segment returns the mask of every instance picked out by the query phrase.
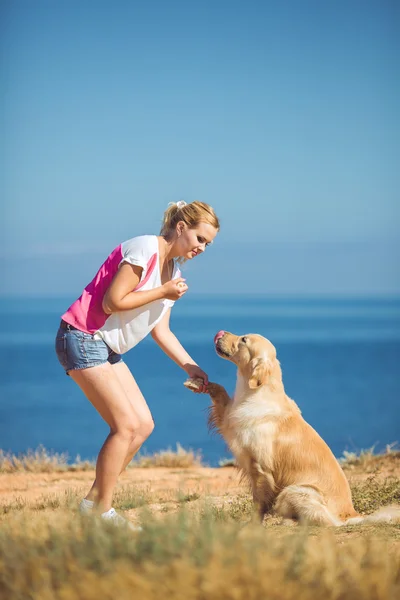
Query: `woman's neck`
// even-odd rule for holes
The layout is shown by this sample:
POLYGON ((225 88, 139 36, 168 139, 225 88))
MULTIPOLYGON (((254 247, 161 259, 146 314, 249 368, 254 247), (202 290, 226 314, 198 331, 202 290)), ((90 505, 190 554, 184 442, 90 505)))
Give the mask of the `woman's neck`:
POLYGON ((180 255, 174 251, 174 240, 167 240, 162 236, 158 236, 159 245, 160 259, 161 263, 168 261, 180 255))

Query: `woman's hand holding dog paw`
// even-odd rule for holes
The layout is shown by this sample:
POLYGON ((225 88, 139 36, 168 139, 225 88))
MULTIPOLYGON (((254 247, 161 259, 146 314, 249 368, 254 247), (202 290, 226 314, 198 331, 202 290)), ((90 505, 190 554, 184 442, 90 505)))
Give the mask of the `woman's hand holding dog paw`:
POLYGON ((208 377, 206 373, 202 369, 196 365, 188 365, 185 369, 190 378, 183 384, 190 389, 196 393, 208 393, 208 377))
POLYGON ((188 388, 190 390, 196 393, 199 393, 201 389, 204 385, 204 381, 202 379, 198 378, 193 378, 195 379, 189 378, 191 379, 187 379, 184 383, 184 386, 188 388))

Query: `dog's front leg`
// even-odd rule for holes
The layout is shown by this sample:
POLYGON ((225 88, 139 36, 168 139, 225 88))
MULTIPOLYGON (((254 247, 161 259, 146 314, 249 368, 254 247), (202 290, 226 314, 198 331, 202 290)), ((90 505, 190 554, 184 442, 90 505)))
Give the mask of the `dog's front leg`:
MULTIPOLYGON (((218 384, 209 381, 206 392, 210 395, 212 399, 214 404, 219 406, 226 407, 231 401, 229 396, 227 392, 224 387, 218 384)), ((203 379, 197 378, 190 378, 184 382, 185 387, 186 387, 192 391, 197 392, 204 387, 204 383, 203 379)))
POLYGON ((227 392, 224 387, 218 384, 210 382, 207 388, 207 392, 210 396, 214 404, 220 406, 224 408, 231 402, 231 400, 227 392))
POLYGON ((209 383, 207 390, 212 400, 213 404, 210 408, 209 414, 208 423, 210 429, 216 429, 220 431, 224 417, 227 406, 230 404, 231 400, 227 392, 224 387, 218 384, 214 383, 209 383))
MULTIPOLYGON (((209 382, 206 393, 208 393, 212 400, 213 404, 210 408, 209 423, 210 428, 219 430, 221 426, 224 417, 225 411, 231 400, 227 392, 223 386, 212 382, 209 382)), ((193 378, 184 382, 185 387, 194 391, 201 389, 204 384, 202 379, 193 378)))

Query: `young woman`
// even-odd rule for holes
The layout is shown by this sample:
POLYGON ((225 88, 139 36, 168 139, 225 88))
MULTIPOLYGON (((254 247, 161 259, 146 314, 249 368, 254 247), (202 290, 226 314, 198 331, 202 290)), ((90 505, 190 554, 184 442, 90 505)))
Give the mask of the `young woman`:
POLYGON ((103 518, 119 524, 126 523, 125 519, 112 508, 112 496, 119 474, 123 471, 153 430, 154 424, 150 410, 132 374, 122 359, 122 355, 137 344, 149 333, 166 354, 173 360, 191 377, 201 377, 205 383, 202 392, 206 391, 208 376, 186 351, 171 331, 169 325, 171 308, 187 291, 188 287, 177 265, 201 254, 214 239, 220 228, 219 221, 211 206, 197 201, 187 204, 182 201, 167 207, 160 235, 146 235, 133 238, 121 244, 111 253, 82 294, 63 315, 56 339, 56 353, 67 374, 73 379, 109 426, 110 432, 99 453, 96 465, 96 478, 89 493, 80 505, 81 512, 88 512, 95 508, 103 518))

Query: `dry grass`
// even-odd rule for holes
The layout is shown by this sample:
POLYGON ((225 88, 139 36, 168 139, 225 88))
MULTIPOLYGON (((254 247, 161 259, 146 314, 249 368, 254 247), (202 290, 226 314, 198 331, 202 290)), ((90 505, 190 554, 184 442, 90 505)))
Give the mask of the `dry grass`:
POLYGON ((150 512, 142 514, 143 533, 137 534, 118 529, 90 518, 70 518, 64 513, 58 514, 57 519, 20 516, 9 520, 0 530, 0 595, 1 599, 64 600, 130 599, 136 597, 142 600, 176 599, 205 600, 217 598, 228 600, 258 600, 262 598, 285 600, 305 600, 318 598, 348 600, 393 600, 400 595, 400 567, 398 554, 390 548, 387 541, 368 534, 355 539, 337 538, 334 531, 278 528, 273 526, 265 528, 233 522, 225 522, 206 511, 191 515, 184 507, 176 514, 155 520, 150 512))
POLYGON ((230 458, 221 458, 218 462, 218 466, 221 467, 227 467, 236 466, 236 462, 234 458, 232 457, 228 457, 230 458))
MULTIPOLYGON (((82 461, 78 455, 73 463, 69 463, 69 457, 67 453, 58 453, 47 450, 41 445, 35 450, 29 450, 24 454, 15 455, 7 453, 0 449, 0 473, 15 473, 20 472, 47 473, 67 471, 76 471, 91 470, 95 468, 95 462, 86 460, 82 461)), ((175 452, 170 448, 151 455, 139 455, 130 463, 129 467, 140 467, 145 468, 158 467, 188 468, 193 467, 202 466, 201 454, 190 449, 186 451, 178 442, 175 452)))
MULTIPOLYGON (((78 454, 74 462, 70 463, 68 454, 49 451, 42 446, 34 450, 29 450, 23 454, 16 455, 0 450, 0 473, 15 473, 20 472, 47 473, 67 471, 81 471, 94 469, 96 461, 82 460, 78 454)), ((200 451, 186 450, 177 442, 176 450, 168 449, 149 455, 139 455, 130 463, 129 467, 154 468, 158 467, 175 468, 187 468, 204 466, 200 451)), ((385 454, 374 454, 374 447, 362 451, 358 454, 345 451, 339 461, 342 467, 347 470, 359 468, 368 473, 376 472, 380 467, 383 459, 387 465, 388 456, 395 461, 400 457, 400 451, 396 450, 397 443, 387 445, 385 454)), ((234 458, 226 458, 219 461, 219 467, 225 467, 235 465, 234 458)))
MULTIPOLYGON (((142 524, 143 532, 137 533, 115 528, 94 518, 80 518, 76 507, 81 496, 79 488, 47 487, 55 478, 48 474, 34 476, 30 470, 25 478, 28 482, 42 480, 48 493, 39 497, 17 492, 0 506, 0 599, 5 600, 129 600, 134 597, 143 600, 209 600, 213 599, 230 600, 394 600, 400 597, 400 525, 353 525, 335 529, 287 527, 274 517, 266 518, 263 527, 254 525, 252 500, 246 489, 234 484, 234 469, 185 469, 186 461, 177 463, 167 458, 169 469, 160 469, 156 480, 150 470, 130 471, 125 478, 133 483, 117 488, 113 504, 129 518, 142 524), (174 478, 175 488, 167 485, 174 478), (221 485, 221 479, 232 487, 221 485)), ((365 514, 372 512, 379 506, 400 502, 400 457, 391 451, 382 456, 369 455, 361 460, 370 476, 350 481, 356 509, 365 514), (385 475, 393 466, 395 474, 385 475)), ((84 472, 81 479, 77 474, 61 475, 56 480, 81 486, 90 476, 84 472)), ((21 489, 23 474, 2 475, 4 481, 16 481, 14 490, 21 489)), ((159 466, 162 459, 158 458, 150 466, 159 466)), ((359 464, 344 467, 360 469, 359 464)))
POLYGON ((15 473, 19 472, 48 473, 55 472, 94 469, 94 461, 82 461, 78 455, 73 464, 68 464, 68 453, 58 453, 46 450, 43 446, 39 446, 36 450, 29 450, 24 454, 15 455, 10 453, 7 453, 0 449, 0 473, 15 473))
POLYGON ((155 453, 152 455, 144 455, 138 456, 131 462, 130 466, 146 468, 160 467, 175 468, 185 468, 198 467, 202 466, 202 461, 201 454, 190 449, 186 451, 178 442, 175 451, 169 449, 155 453))
POLYGON ((26 510, 37 511, 43 511, 47 509, 65 509, 69 510, 76 507, 80 499, 76 491, 68 489, 61 494, 44 494, 34 502, 30 502, 20 496, 16 496, 11 502, 7 502, 0 504, 0 516, 26 510))
POLYGON ((338 461, 345 470, 361 470, 365 473, 370 473, 379 471, 384 463, 386 469, 392 461, 395 465, 400 457, 400 452, 397 448, 398 444, 396 442, 387 445, 384 453, 375 454, 374 450, 374 446, 368 449, 361 450, 359 454, 352 452, 344 451, 342 456, 338 461))

